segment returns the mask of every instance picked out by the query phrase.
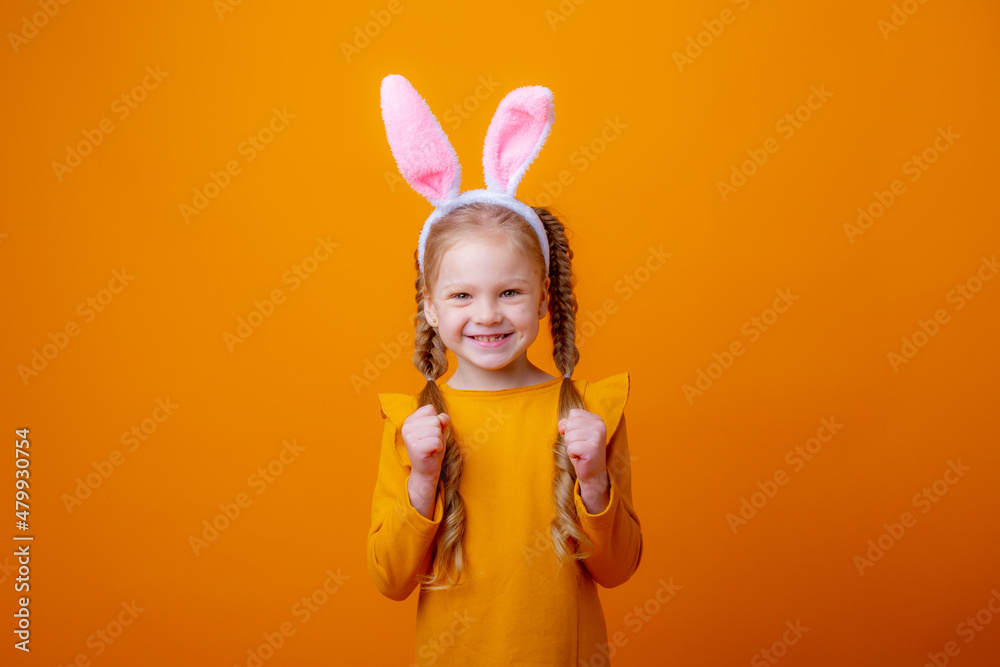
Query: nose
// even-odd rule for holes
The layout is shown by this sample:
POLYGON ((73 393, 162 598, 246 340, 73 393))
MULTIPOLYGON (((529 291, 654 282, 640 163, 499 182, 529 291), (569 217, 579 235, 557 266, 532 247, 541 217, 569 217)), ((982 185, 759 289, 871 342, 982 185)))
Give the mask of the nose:
POLYGON ((486 299, 480 299, 476 305, 474 313, 474 321, 478 324, 491 324, 496 323, 502 320, 502 315, 498 306, 494 301, 486 299))

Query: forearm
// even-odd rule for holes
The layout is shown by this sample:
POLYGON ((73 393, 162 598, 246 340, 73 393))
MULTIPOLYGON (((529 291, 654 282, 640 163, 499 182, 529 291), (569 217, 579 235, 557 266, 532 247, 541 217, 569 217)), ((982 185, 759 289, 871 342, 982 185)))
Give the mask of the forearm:
POLYGON ((587 510, 591 514, 598 514, 604 511, 608 506, 610 499, 610 481, 606 469, 603 474, 592 480, 580 483, 580 495, 587 510))
POLYGON ((643 552, 643 543, 640 523, 632 503, 631 465, 632 457, 629 450, 625 415, 622 414, 618 427, 608 443, 606 455, 606 469, 610 487, 608 496, 597 496, 604 489, 600 486, 593 486, 588 490, 578 482, 576 486, 576 502, 582 529, 593 544, 595 550, 583 562, 596 582, 608 588, 616 586, 627 581, 638 567, 643 552))
MULTIPOLYGON (((410 500, 409 483, 399 485, 399 491, 393 504, 384 514, 383 520, 368 536, 368 566, 372 579, 383 594, 395 600, 404 600, 416 586, 416 576, 429 570, 435 535, 443 517, 443 506, 432 486, 430 492, 425 491, 421 496, 431 494, 428 516, 422 515, 410 500)), ((424 490, 426 483, 418 478, 414 485, 417 491, 424 490)))
POLYGON ((391 394, 380 396, 384 420, 378 472, 372 499, 372 519, 367 543, 369 573, 380 592, 394 600, 404 600, 417 585, 419 576, 429 571, 432 564, 432 553, 437 533, 444 514, 442 494, 437 493, 438 479, 431 480, 412 471, 400 433, 399 426, 413 409, 409 397, 391 394))
POLYGON ((415 473, 411 473, 408 480, 408 491, 410 503, 421 515, 428 519, 433 519, 433 512, 437 490, 439 476, 428 477, 415 473))
POLYGON ((581 485, 578 494, 577 504, 582 529, 591 541, 594 551, 583 562, 596 582, 608 588, 619 585, 630 578, 640 562, 643 548, 641 530, 638 520, 630 506, 622 497, 621 491, 616 484, 610 489, 608 502, 595 514, 583 506, 586 502, 581 485))

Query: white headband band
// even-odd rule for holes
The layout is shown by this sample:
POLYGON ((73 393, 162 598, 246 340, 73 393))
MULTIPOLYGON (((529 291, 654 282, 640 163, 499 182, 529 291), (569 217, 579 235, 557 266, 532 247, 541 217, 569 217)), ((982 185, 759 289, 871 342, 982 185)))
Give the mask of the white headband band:
POLYGON ((412 188, 431 202, 436 208, 425 221, 418 240, 418 263, 423 273, 424 248, 432 224, 457 207, 476 202, 494 203, 512 210, 525 219, 537 235, 544 258, 546 276, 549 269, 549 246, 543 223, 531 207, 515 198, 515 192, 528 167, 539 152, 550 132, 554 116, 551 90, 540 86, 528 86, 515 89, 505 96, 494 115, 485 138, 483 160, 486 188, 459 193, 461 170, 454 148, 427 104, 405 78, 399 75, 387 75, 381 84, 381 107, 388 140, 401 175, 412 188))

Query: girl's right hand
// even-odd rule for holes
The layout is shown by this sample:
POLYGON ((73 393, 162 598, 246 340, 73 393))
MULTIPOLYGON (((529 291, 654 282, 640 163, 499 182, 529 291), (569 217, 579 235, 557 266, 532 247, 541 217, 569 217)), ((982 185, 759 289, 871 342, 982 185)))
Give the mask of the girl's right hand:
POLYGON ((411 464, 412 472, 428 480, 437 480, 442 466, 446 442, 445 431, 450 422, 450 417, 445 413, 438 414, 433 405, 427 404, 418 409, 405 419, 401 432, 411 464))

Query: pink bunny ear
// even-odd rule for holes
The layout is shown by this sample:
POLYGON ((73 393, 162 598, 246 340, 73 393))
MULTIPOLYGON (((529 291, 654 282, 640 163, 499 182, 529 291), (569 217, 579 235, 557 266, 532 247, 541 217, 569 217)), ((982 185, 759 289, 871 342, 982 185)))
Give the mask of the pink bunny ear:
POLYGON ((491 122, 485 140, 483 160, 485 179, 488 191, 504 193, 513 196, 528 167, 539 152, 549 133, 554 119, 554 113, 551 90, 541 86, 526 86, 511 91, 501 102, 491 122))
POLYGON ((457 196, 461 180, 460 167, 456 152, 429 107, 409 82, 402 75, 388 75, 381 82, 381 107, 388 140, 400 172, 408 184, 437 207, 457 196))

